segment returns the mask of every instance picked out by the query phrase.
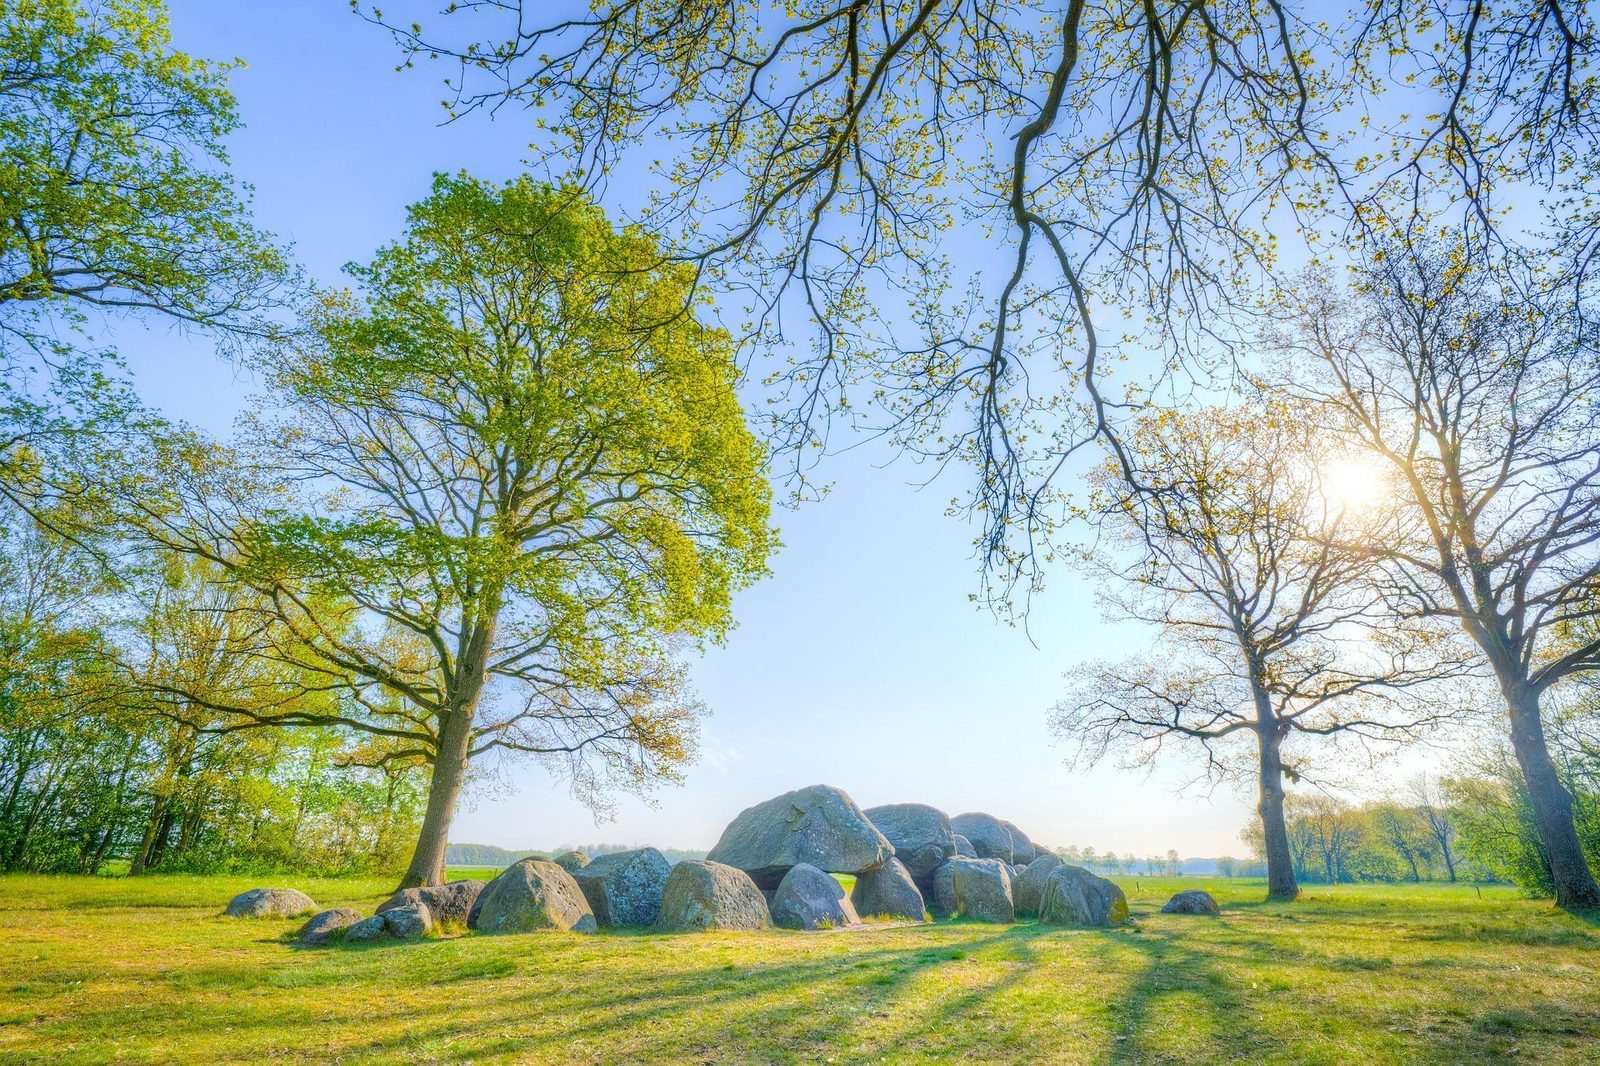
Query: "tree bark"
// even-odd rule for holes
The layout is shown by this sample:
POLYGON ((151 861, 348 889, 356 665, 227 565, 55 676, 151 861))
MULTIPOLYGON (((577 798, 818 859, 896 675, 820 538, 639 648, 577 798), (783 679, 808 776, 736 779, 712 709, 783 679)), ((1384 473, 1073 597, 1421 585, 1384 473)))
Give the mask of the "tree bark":
POLYGON ((1284 815, 1284 796, 1280 747, 1281 741, 1275 721, 1269 713, 1266 719, 1258 721, 1257 732, 1259 751, 1259 800, 1257 809, 1263 826, 1265 855, 1267 864, 1269 901, 1291 901, 1297 898, 1299 891, 1295 876, 1284 815))
POLYGON ((487 677, 487 669, 498 613, 498 608, 484 612, 457 662, 455 690, 440 716, 438 740, 434 758, 427 805, 416 848, 399 888, 422 887, 442 883, 449 829, 468 767, 475 714, 487 677))
POLYGON ((1547 855, 1557 904, 1566 909, 1600 908, 1600 891, 1582 849, 1573 817, 1571 796, 1561 781, 1549 751, 1542 725, 1538 692, 1527 685, 1507 686, 1513 748, 1527 788, 1535 822, 1547 855))
POLYGON ((449 829, 467 769, 472 720, 469 713, 450 712, 440 724, 439 744, 434 760, 426 810, 413 856, 400 884, 401 889, 441 884, 449 829))

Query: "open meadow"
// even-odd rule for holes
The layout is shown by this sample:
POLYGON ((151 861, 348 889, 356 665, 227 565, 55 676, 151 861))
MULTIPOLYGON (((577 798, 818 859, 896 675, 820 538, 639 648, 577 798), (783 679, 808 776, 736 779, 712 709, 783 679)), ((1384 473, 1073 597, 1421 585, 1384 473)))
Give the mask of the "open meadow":
MULTIPOLYGON (((1082 930, 1026 924, 1000 928, 958 921, 806 933, 785 931, 663 935, 621 931, 454 937, 301 950, 284 942, 301 921, 221 918, 222 903, 260 878, 163 876, 128 878, 9 876, 0 881, 9 904, 0 914, 0 1059, 9 1062, 434 1062, 1263 1062, 1593 1062, 1600 1042, 1600 927, 1508 888, 1430 885, 1313 887, 1294 905, 1263 904, 1260 881, 1121 878, 1135 915, 1131 928, 1082 930), (1208 887, 1224 906, 1220 920, 1155 913, 1173 890, 1208 887)), ((371 909, 393 884, 388 878, 302 881, 319 903, 371 909)))

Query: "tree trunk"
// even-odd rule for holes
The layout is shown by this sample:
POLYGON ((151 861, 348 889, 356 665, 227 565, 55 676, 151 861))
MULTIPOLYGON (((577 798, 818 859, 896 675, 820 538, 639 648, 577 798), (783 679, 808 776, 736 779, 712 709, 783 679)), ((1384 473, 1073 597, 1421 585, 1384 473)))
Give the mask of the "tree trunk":
POLYGON ((1268 901, 1291 901, 1299 896, 1285 822, 1280 743, 1275 722, 1270 717, 1257 725, 1259 752, 1259 792, 1258 813, 1262 821, 1268 877, 1268 901))
POLYGON ((406 888, 441 884, 449 830, 467 768, 472 727, 471 712, 453 711, 440 722, 439 745, 434 761, 426 810, 415 851, 399 887, 406 888))
POLYGON ((131 861, 129 872, 130 876, 136 876, 144 872, 150 863, 155 843, 156 834, 164 817, 167 800, 167 796, 157 794, 139 845, 131 861))
POLYGON ((1536 825, 1548 858, 1557 904, 1566 909, 1600 908, 1600 891, 1582 850, 1573 817, 1571 796, 1560 780, 1543 732, 1538 692, 1525 685, 1507 686, 1513 747, 1528 791, 1536 825))

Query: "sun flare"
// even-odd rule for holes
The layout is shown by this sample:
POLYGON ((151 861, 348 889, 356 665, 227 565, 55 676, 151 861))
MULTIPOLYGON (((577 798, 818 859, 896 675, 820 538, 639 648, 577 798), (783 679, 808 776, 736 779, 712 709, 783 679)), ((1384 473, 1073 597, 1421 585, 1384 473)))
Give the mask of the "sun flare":
POLYGON ((1359 514, 1369 510, 1382 501, 1387 493, 1383 468, 1376 461, 1363 457, 1346 457, 1333 458, 1322 467, 1322 490, 1330 508, 1336 511, 1351 514, 1359 514))

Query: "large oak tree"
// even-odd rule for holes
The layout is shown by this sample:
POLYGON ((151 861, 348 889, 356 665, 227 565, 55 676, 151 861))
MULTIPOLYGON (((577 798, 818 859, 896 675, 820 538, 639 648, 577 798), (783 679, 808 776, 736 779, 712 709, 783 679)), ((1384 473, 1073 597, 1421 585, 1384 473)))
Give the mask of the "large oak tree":
POLYGON ((732 594, 763 571, 772 540, 763 452, 747 428, 735 392, 732 342, 691 312, 689 268, 664 264, 654 240, 635 230, 616 230, 580 190, 519 179, 500 187, 463 177, 437 176, 431 196, 411 208, 404 237, 352 271, 360 294, 329 293, 303 341, 279 348, 265 366, 272 387, 232 469, 175 453, 174 476, 188 497, 180 509, 146 515, 145 526, 167 544, 215 559, 264 597, 271 613, 267 653, 318 673, 342 695, 342 710, 327 713, 220 706, 259 724, 338 723, 388 739, 391 758, 422 758, 433 766, 428 808, 404 885, 437 882, 459 793, 475 760, 494 749, 534 753, 559 763, 585 798, 599 802, 608 785, 643 790, 691 757, 698 704, 687 690, 674 642, 717 637, 729 626, 732 594))

